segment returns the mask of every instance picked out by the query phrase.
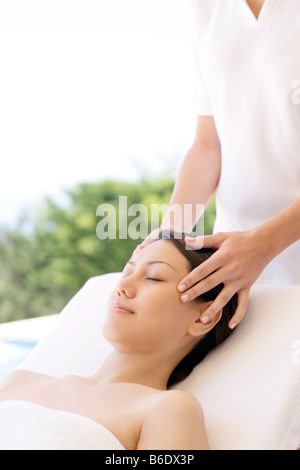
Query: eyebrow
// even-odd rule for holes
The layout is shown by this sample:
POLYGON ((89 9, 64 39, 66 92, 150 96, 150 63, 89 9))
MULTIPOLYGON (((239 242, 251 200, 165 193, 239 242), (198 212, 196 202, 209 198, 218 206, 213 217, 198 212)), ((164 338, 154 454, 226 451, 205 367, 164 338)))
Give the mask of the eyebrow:
MULTIPOLYGON (((176 271, 176 270, 173 266, 168 263, 164 261, 150 261, 145 264, 150 265, 158 263, 161 264, 166 264, 176 271)), ((135 265, 135 262, 134 262, 130 260, 127 264, 135 265)))

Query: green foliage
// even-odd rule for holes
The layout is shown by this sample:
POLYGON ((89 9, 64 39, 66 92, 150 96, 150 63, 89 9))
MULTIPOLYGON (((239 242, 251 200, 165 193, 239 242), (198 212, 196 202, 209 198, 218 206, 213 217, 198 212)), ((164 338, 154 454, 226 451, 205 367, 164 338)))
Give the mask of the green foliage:
MULTIPOLYGON (((127 206, 139 203, 150 209, 151 204, 169 204, 175 182, 171 178, 158 177, 154 179, 143 179, 137 183, 109 180, 95 184, 81 184, 70 190, 66 191, 69 201, 68 207, 64 209, 47 197, 35 215, 25 215, 18 223, 15 229, 0 233, 0 322, 8 321, 51 314, 59 312, 70 299, 90 277, 110 272, 120 272, 141 239, 134 240, 129 238, 118 241, 119 216, 123 221, 124 214, 119 214, 119 195, 127 196, 127 206), (100 218, 96 214, 97 207, 105 203, 111 204, 116 208, 117 238, 101 240, 97 237, 96 228, 100 218)), ((211 234, 215 216, 214 198, 205 213, 205 234, 211 234)), ((128 217, 127 224, 131 222, 134 217, 128 217)), ((148 220, 148 233, 152 229, 148 220)), ((164 214, 160 214, 160 223, 164 214)))

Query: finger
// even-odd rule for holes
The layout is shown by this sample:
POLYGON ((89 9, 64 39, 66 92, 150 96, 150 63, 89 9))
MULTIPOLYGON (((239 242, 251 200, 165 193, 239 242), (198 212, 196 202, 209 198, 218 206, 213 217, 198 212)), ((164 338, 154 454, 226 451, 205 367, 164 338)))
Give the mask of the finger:
POLYGON ((213 254, 209 259, 194 269, 185 277, 181 280, 178 286, 179 292, 184 292, 199 282, 206 278, 214 272, 218 270, 222 265, 218 257, 213 254))
POLYGON ((162 230, 163 229, 159 228, 154 230, 148 235, 148 236, 145 240, 145 241, 149 241, 150 242, 154 240, 157 240, 158 239, 160 234, 162 230))
POLYGON ((142 243, 141 242, 142 247, 148 246, 150 244, 154 241, 160 238, 159 237, 159 236, 161 229, 158 228, 158 229, 152 231, 145 239, 142 243))
POLYGON ((229 328, 234 329, 242 320, 243 319, 248 307, 249 299, 249 295, 250 289, 243 289, 238 292, 238 306, 236 311, 229 323, 229 328))
POLYGON ((133 255, 139 252, 139 251, 147 246, 159 238, 159 229, 152 231, 146 238, 145 238, 141 244, 137 245, 133 253, 133 255))
POLYGON ((143 241, 141 244, 137 245, 137 246, 133 252, 132 256, 134 256, 138 253, 144 248, 150 244, 154 241, 158 239, 159 239, 159 235, 161 231, 161 229, 159 228, 154 230, 143 240, 143 241))
POLYGON ((223 271, 222 270, 218 270, 217 272, 209 276, 196 284, 186 291, 181 295, 181 300, 185 303, 195 299, 197 297, 209 291, 218 285, 221 284, 224 279, 223 271))
POLYGON ((227 304, 236 292, 236 288, 235 290, 231 285, 231 287, 227 286, 229 287, 224 287, 220 293, 216 298, 212 304, 208 307, 200 318, 201 322, 205 324, 212 320, 227 304))
POLYGON ((196 237, 185 236, 185 238, 184 239, 187 246, 187 250, 190 246, 193 250, 198 250, 202 248, 203 248, 204 238, 206 237, 202 236, 194 236, 196 237))
POLYGON ((137 245, 137 246, 134 250, 132 254, 132 258, 133 257, 143 249, 144 247, 140 244, 141 245, 137 245))
POLYGON ((187 244, 192 246, 194 249, 209 248, 213 248, 218 249, 223 241, 225 240, 227 235, 224 233, 218 233, 216 234, 203 236, 193 237, 185 236, 185 240, 187 244))

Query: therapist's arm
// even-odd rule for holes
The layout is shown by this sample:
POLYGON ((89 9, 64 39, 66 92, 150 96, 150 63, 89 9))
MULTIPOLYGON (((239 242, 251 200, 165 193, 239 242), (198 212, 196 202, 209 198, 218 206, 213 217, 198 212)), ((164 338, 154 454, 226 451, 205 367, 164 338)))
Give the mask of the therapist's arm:
POLYGON ((217 188, 219 182, 221 169, 221 147, 213 116, 198 116, 194 141, 191 147, 184 158, 176 180, 171 199, 167 210, 160 227, 149 234, 141 244, 137 246, 133 253, 133 256, 146 246, 156 239, 161 229, 172 229, 181 233, 188 233, 192 231, 203 211, 196 210, 199 205, 203 205, 203 209, 208 205, 217 188), (176 206, 180 208, 181 217, 174 218, 172 214, 176 206), (192 214, 189 214, 184 205, 188 205, 193 208, 192 214), (188 218, 184 216, 188 214, 188 218))
POLYGON ((181 233, 183 232, 187 233, 191 232, 203 212, 197 210, 198 206, 203 204, 203 209, 208 205, 217 188, 219 182, 221 169, 221 147, 213 116, 198 116, 195 135, 193 143, 191 147, 185 156, 178 174, 174 187, 171 199, 167 210, 160 227, 149 234, 141 244, 137 246, 133 253, 133 256, 146 246, 156 239, 161 229, 172 229, 181 233), (185 217, 188 212, 184 206, 188 204, 192 209, 192 213, 185 217), (175 213, 182 215, 174 220, 174 207, 180 207, 178 212, 175 208, 175 213))
POLYGON ((257 236, 264 237, 269 245, 271 254, 273 259, 291 245, 300 239, 300 197, 293 204, 265 223, 260 226, 254 231, 257 236))
POLYGON ((215 192, 217 188, 220 176, 221 166, 221 147, 213 116, 198 116, 195 137, 192 146, 185 156, 178 174, 168 209, 161 224, 162 229, 172 228, 180 232, 191 232, 199 218, 202 214, 196 211, 197 205, 207 206, 215 192), (176 204, 181 208, 182 220, 172 220, 172 209, 176 204), (189 208, 193 208, 193 212, 191 218, 184 205, 189 204, 189 208), (189 217, 184 218, 184 214, 189 217))
POLYGON ((238 308, 230 323, 230 327, 234 328, 242 320, 247 309, 249 293, 252 286, 267 265, 277 256, 294 243, 300 239, 300 199, 297 199, 294 203, 261 225, 249 231, 221 233, 204 237, 204 241, 196 238, 187 242, 196 248, 198 242, 201 246, 217 249, 216 253, 207 261, 195 269, 179 283, 184 285, 184 293, 181 297, 183 302, 188 302, 220 283, 224 283, 224 287, 218 297, 205 312, 205 316, 200 320, 207 322, 220 311, 234 294, 238 293, 238 308))

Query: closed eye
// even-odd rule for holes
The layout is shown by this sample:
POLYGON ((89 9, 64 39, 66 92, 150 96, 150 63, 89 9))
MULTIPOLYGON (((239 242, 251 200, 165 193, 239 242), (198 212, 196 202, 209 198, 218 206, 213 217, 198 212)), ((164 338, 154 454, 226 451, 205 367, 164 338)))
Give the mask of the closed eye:
MULTIPOLYGON (((156 278, 145 278, 146 280, 150 280, 160 282, 165 282, 163 280, 156 278)), ((121 279, 125 279, 126 277, 126 275, 121 278, 121 279)))

